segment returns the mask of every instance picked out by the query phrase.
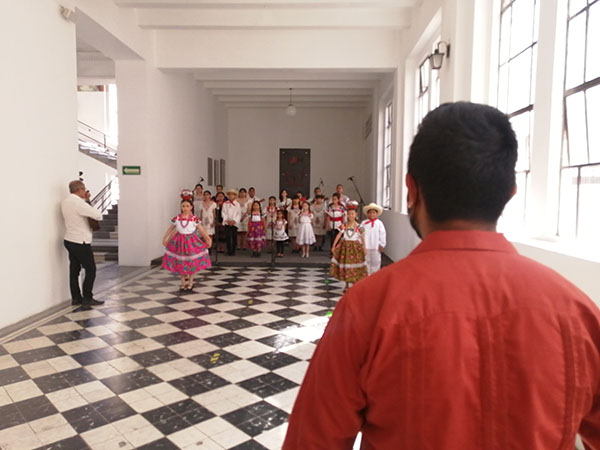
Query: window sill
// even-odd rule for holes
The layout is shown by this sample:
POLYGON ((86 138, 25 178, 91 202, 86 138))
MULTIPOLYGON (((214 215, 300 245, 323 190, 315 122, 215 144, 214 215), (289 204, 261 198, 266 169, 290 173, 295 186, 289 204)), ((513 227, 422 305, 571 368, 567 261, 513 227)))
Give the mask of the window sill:
POLYGON ((595 263, 600 263, 600 243, 593 244, 569 240, 562 240, 556 237, 532 237, 519 234, 508 234, 504 234, 508 240, 514 243, 530 246, 543 250, 595 263))

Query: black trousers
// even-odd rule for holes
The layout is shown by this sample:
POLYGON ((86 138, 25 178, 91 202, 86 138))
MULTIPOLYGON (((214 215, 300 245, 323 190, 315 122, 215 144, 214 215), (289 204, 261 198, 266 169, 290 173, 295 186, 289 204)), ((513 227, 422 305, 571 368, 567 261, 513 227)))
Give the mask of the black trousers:
POLYGON ((235 255, 235 252, 237 244, 237 227, 230 225, 225 225, 225 234, 227 249, 227 253, 230 255, 235 255))
POLYGON ((284 252, 284 247, 285 241, 276 241, 276 249, 278 254, 283 254, 284 252))
POLYGON ((82 299, 93 299, 92 291, 96 275, 96 266, 93 254, 91 244, 80 244, 64 240, 64 245, 68 252, 70 265, 69 270, 69 277, 71 297, 73 301, 82 301, 82 299), (85 276, 83 284, 83 296, 79 286, 79 276, 82 266, 85 271, 85 276))

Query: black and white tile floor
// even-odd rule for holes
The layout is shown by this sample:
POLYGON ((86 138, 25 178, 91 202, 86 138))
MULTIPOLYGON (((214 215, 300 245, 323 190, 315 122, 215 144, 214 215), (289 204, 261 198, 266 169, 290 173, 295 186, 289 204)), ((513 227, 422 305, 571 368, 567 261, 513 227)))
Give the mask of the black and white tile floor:
POLYGON ((325 268, 241 268, 213 268, 199 275, 193 294, 179 294, 177 277, 157 268, 104 293, 105 305, 91 309, 77 308, 0 345, 0 449, 118 449, 137 448, 160 449, 276 449, 281 447, 289 414, 310 359, 332 311, 342 292, 342 284, 329 279, 325 268))

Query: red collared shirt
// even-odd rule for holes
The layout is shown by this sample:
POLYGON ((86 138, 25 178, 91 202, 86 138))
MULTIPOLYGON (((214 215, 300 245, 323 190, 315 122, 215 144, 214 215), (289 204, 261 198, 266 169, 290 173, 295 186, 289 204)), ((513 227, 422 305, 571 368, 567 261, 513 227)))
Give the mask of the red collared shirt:
POLYGON ((351 449, 357 431, 363 431, 362 449, 393 450, 427 449, 446 450, 541 450, 574 448, 575 433, 579 432, 590 449, 600 449, 600 398, 598 394, 600 378, 600 314, 597 308, 580 290, 552 270, 518 254, 513 246, 500 234, 480 231, 442 231, 432 233, 406 258, 357 283, 340 301, 311 361, 291 416, 283 450, 351 449))

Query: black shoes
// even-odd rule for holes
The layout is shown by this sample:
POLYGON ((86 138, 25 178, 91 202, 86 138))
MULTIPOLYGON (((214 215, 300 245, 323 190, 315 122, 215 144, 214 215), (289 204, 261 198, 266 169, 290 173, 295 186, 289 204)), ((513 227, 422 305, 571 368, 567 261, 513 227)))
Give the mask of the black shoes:
POLYGON ((97 300, 93 298, 85 299, 85 297, 81 303, 81 304, 85 306, 90 306, 101 305, 105 303, 104 301, 98 300, 97 300))

